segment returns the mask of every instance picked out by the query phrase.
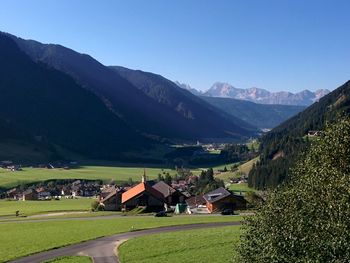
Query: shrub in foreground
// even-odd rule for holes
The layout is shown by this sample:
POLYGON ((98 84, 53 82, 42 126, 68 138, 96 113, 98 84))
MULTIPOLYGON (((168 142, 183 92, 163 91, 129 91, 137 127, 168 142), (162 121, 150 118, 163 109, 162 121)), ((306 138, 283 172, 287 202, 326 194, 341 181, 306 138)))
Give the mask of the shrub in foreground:
POLYGON ((340 120, 335 124, 329 125, 324 134, 314 142, 308 152, 299 162, 294 169, 290 181, 272 193, 264 204, 254 217, 247 219, 244 225, 240 244, 236 248, 240 254, 235 258, 236 262, 250 263, 259 262, 267 262, 271 263, 278 262, 321 262, 349 262, 350 256, 350 121, 348 117, 340 120))

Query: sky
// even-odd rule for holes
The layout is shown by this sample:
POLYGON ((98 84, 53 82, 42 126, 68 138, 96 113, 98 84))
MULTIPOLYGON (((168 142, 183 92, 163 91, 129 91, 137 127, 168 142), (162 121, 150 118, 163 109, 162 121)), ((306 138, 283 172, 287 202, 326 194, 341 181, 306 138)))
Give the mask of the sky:
POLYGON ((273 91, 286 91, 297 92, 303 90, 334 89, 350 79, 350 1, 346 0, 181 0, 172 1, 168 0, 106 0, 102 1, 84 0, 0 0, 0 30, 27 39, 34 39, 44 43, 56 43, 90 55, 105 65, 118 65, 160 74, 172 80, 188 84, 197 89, 206 90, 216 81, 227 82, 238 88, 258 87, 273 91))

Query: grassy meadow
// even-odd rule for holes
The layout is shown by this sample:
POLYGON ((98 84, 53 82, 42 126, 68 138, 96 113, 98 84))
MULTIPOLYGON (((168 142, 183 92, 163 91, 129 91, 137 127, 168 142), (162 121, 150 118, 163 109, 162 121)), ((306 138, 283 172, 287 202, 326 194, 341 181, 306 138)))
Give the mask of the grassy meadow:
MULTIPOLYGON (((220 173, 221 174, 216 175, 216 177, 224 181, 228 187, 228 188, 234 192, 239 194, 243 194, 250 191, 255 191, 255 189, 248 187, 248 183, 234 184, 229 183, 230 178, 238 178, 243 174, 248 175, 253 166, 259 159, 259 157, 255 158, 242 164, 237 167, 237 171, 233 172, 229 171, 220 173)), ((223 165, 212 168, 216 171, 220 169, 224 169, 225 166, 228 170, 233 164, 227 164, 227 165, 223 165)))
POLYGON ((109 219, 82 220, 69 220, 30 222, 23 221, 19 222, 0 223, 0 251, 0 262, 8 261, 17 258, 38 252, 101 237, 129 231, 164 226, 190 224, 199 223, 241 221, 242 217, 236 216, 176 216, 164 218, 157 218, 149 216, 142 216, 138 217, 125 217, 109 219))
MULTIPOLYGON (((141 177, 143 173, 143 168, 137 167, 124 167, 102 166, 82 166, 78 168, 66 170, 62 169, 29 168, 25 168, 21 171, 12 172, 0 168, 0 187, 7 188, 14 187, 18 185, 49 180, 52 179, 75 179, 102 180, 108 182, 114 179, 116 182, 127 181, 131 178, 136 182, 141 180, 141 177)), ((159 173, 163 174, 169 172, 170 175, 175 175, 176 171, 171 169, 151 168, 146 168, 146 173, 149 179, 157 178, 159 173)))
POLYGON ((63 199, 59 200, 37 201, 14 201, 0 200, 0 216, 9 216, 14 215, 16 211, 20 211, 20 216, 26 216, 36 214, 48 213, 53 212, 78 211, 88 211, 90 210, 93 199, 89 198, 79 198, 77 199, 63 199))
POLYGON ((236 193, 240 194, 240 193, 244 194, 246 192, 256 191, 255 189, 248 187, 248 184, 246 183, 242 183, 240 184, 229 184, 231 185, 227 188, 230 190, 236 193))
POLYGON ((118 250, 118 255, 121 263, 163 263, 161 262, 174 263, 182 262, 191 263, 204 263, 208 262, 217 263, 228 263, 232 261, 234 250, 234 243, 239 241, 240 226, 231 226, 229 227, 221 227, 213 229, 202 229, 170 233, 158 234, 135 238, 127 241, 120 246, 118 250), (152 244, 152 249, 140 249, 148 246, 148 244, 152 244))

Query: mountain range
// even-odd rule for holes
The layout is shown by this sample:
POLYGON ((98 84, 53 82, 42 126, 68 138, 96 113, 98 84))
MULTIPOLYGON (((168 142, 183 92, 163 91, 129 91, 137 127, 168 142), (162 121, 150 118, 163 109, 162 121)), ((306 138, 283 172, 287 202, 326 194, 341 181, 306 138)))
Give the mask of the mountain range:
POLYGON ((159 162, 161 158, 156 160, 151 156, 146 156, 142 153, 151 149, 166 148, 173 143, 204 141, 213 142, 243 142, 249 138, 258 136, 261 128, 272 128, 305 108, 301 106, 266 105, 228 98, 217 98, 204 96, 200 92, 196 95, 189 91, 190 87, 182 87, 158 74, 116 66, 105 66, 90 56, 56 44, 45 44, 32 40, 25 40, 0 31, 0 160, 37 161, 78 158, 145 162, 151 161, 159 162))
POLYGON ((195 95, 200 96, 218 97, 225 98, 230 98, 249 101, 256 103, 263 104, 295 105, 300 106, 309 106, 330 92, 329 90, 325 89, 320 89, 314 92, 308 90, 304 90, 300 92, 296 93, 287 92, 283 91, 279 92, 270 92, 264 89, 256 88, 243 89, 237 88, 227 83, 219 82, 214 83, 206 92, 202 92, 192 88, 188 85, 177 82, 179 86, 190 91, 195 95))
POLYGON ((213 106, 161 76, 156 74, 114 66, 109 68, 88 55, 79 53, 60 45, 42 43, 32 40, 25 40, 6 33, 0 33, 0 94, 0 126, 3 126, 0 142, 3 146, 11 141, 12 146, 7 148, 11 150, 0 154, 1 159, 18 157, 18 151, 11 153, 12 150, 24 145, 31 149, 25 156, 33 156, 40 155, 44 159, 57 158, 68 153, 96 159, 124 159, 124 153, 132 151, 139 152, 143 149, 149 149, 163 143, 206 141, 243 141, 259 133, 256 127, 213 106))

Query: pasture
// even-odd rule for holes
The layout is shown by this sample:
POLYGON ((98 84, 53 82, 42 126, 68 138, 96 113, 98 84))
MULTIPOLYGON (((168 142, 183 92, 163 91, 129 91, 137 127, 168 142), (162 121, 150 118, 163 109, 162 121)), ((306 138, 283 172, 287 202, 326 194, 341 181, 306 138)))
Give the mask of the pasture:
POLYGON ((18 211, 20 212, 20 216, 26 216, 36 214, 40 214, 54 212, 79 211, 88 211, 90 210, 93 199, 89 198, 80 198, 76 199, 63 199, 59 200, 37 201, 14 201, 0 200, 0 216, 11 216, 15 215, 15 212, 18 211))
POLYGON ((118 253, 121 263, 160 263, 164 262, 173 263, 183 262, 190 263, 203 263, 207 262, 218 263, 227 263, 232 262, 234 251, 234 244, 239 241, 240 226, 231 226, 229 227, 220 227, 213 229, 204 229, 158 234, 135 238, 127 241, 119 247, 118 253), (152 244, 151 249, 140 249, 148 246, 148 244, 152 244))
MULTIPOLYGON (((140 181, 144 168, 136 167, 124 167, 102 166, 82 166, 77 168, 65 170, 66 169, 29 168, 25 168, 21 171, 10 172, 4 169, 0 169, 0 188, 10 188, 19 185, 55 179, 77 179, 98 180, 102 180, 106 182, 113 180, 117 182, 124 182, 129 180, 129 178, 136 182, 140 181)), ((146 173, 149 179, 156 179, 159 173, 164 174, 168 172, 171 175, 176 175, 176 170, 157 168, 146 168, 146 173)))
POLYGON ((82 219, 78 220, 67 220, 32 222, 25 222, 25 221, 6 223, 0 223, 0 256, 0 262, 8 261, 16 258, 21 257, 38 252, 101 237, 129 231, 164 226, 216 222, 224 222, 241 221, 243 217, 235 216, 176 216, 164 218, 156 218, 152 216, 141 216, 139 217, 124 217, 109 219, 92 219, 86 220, 82 219))
POLYGON ((246 183, 243 183, 239 184, 230 184, 228 188, 230 190, 236 193, 240 194, 240 193, 244 194, 246 192, 256 191, 255 189, 248 187, 248 184, 246 183))

